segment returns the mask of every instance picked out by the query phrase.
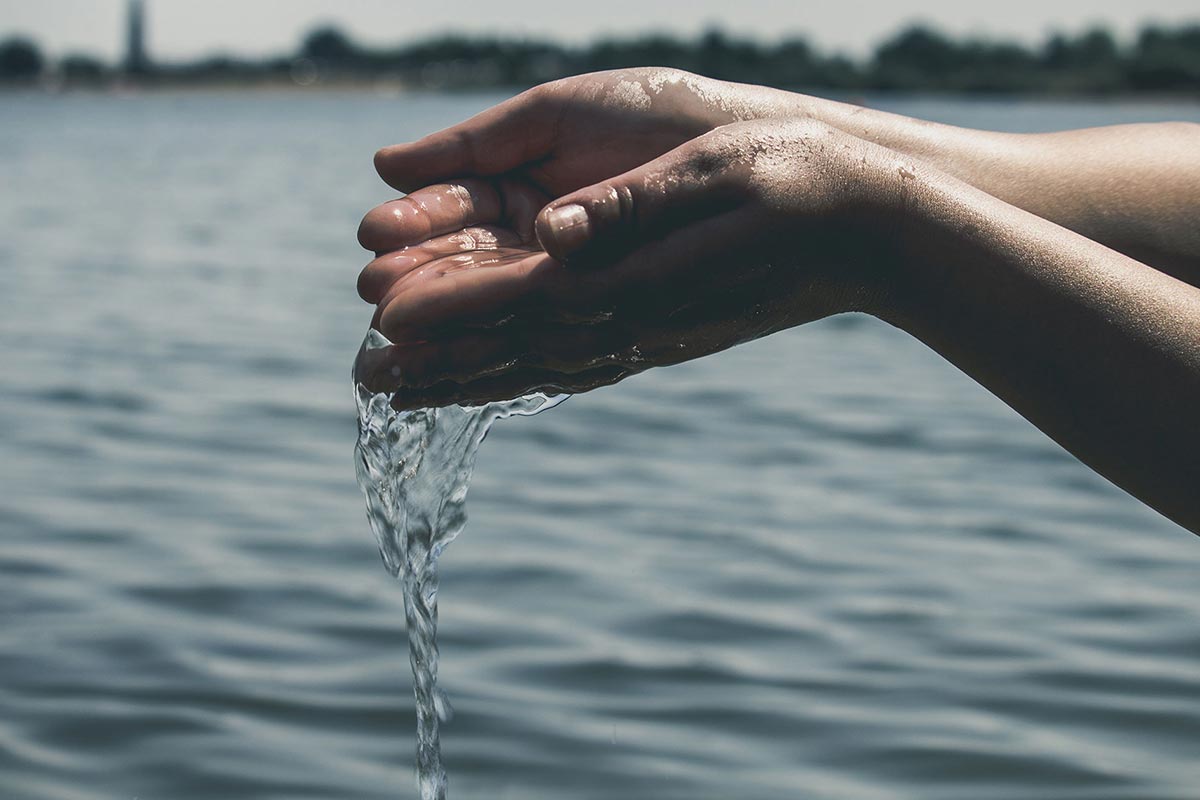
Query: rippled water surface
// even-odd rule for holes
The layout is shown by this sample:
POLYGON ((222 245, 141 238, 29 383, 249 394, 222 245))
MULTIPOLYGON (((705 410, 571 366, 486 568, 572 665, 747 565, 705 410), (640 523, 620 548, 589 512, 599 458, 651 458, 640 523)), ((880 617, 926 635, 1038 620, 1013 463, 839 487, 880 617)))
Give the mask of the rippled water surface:
MULTIPOLYGON (((730 798, 1196 800, 1200 770, 1200 541, 1108 485, 919 343, 867 318, 841 317, 573 399, 550 414, 498 424, 479 455, 467 532, 441 559, 441 680, 458 712, 442 734, 452 798, 730 798)), ((401 592, 381 565, 355 483, 350 448, 357 432, 346 374, 370 314, 353 292, 364 255, 353 242, 358 217, 389 194, 369 168, 372 149, 440 127, 498 100, 497 96, 199 95, 0 97, 0 704, 0 797, 17 800, 411 798, 413 709, 401 592)), ((953 122, 1025 130, 1169 118, 1200 119, 1197 106, 891 102, 890 108, 953 122)))

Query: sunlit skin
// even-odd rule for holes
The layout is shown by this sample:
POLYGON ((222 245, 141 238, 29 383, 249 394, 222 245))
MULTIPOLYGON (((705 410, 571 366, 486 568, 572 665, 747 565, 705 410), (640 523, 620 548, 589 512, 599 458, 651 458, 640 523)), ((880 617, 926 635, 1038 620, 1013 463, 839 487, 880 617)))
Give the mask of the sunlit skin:
POLYGON ((655 366, 685 361, 834 313, 870 313, 920 338, 1102 474, 1192 531, 1200 531, 1200 290, 1194 285, 1200 262, 1200 132, 1186 124, 1125 126, 1024 137, 942 126, 775 91, 650 69, 580 76, 534 89, 449 129, 377 153, 376 166, 388 184, 412 194, 370 211, 359 230, 360 242, 378 255, 359 276, 360 294, 377 307, 374 324, 397 345, 376 355, 363 372, 372 389, 397 391, 397 405, 416 406, 501 399, 534 390, 585 391, 655 366))

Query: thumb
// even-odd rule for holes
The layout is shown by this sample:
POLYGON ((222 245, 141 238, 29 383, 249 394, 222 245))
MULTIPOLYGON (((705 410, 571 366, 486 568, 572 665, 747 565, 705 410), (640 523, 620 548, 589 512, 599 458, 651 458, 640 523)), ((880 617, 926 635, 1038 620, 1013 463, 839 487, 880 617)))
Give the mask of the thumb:
POLYGON ((709 206, 728 196, 727 165, 723 159, 708 155, 705 140, 701 137, 635 169, 568 194, 555 200, 542 209, 535 222, 536 235, 543 249, 556 260, 564 262, 588 252, 630 249, 665 234, 674 226, 691 222, 709 206))

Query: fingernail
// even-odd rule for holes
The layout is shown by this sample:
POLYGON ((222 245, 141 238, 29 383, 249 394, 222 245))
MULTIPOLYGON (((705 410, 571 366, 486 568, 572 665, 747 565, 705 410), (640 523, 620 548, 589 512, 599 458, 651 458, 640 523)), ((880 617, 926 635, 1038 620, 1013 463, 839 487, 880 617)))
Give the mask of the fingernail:
POLYGON ((580 204, 568 204, 551 210, 547 215, 547 223, 555 242, 560 250, 567 251, 573 251, 586 242, 590 235, 590 221, 585 209, 580 204))

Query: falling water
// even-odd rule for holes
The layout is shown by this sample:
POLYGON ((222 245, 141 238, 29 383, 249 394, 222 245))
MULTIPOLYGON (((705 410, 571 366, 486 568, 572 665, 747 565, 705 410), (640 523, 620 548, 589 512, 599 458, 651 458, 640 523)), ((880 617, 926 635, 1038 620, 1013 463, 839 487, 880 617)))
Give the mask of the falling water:
POLYGON ((368 517, 387 569, 402 582, 417 716, 416 773, 421 800, 443 800, 446 795, 446 776, 441 760, 439 728, 452 714, 444 693, 437 687, 438 661, 437 620, 438 557, 466 523, 465 502, 478 448, 495 420, 514 415, 532 415, 559 402, 562 398, 535 395, 474 407, 455 406, 395 411, 389 395, 371 393, 356 377, 372 354, 391 344, 376 331, 369 332, 355 365, 355 393, 358 412, 359 432, 355 450, 358 482, 366 497, 368 517))

